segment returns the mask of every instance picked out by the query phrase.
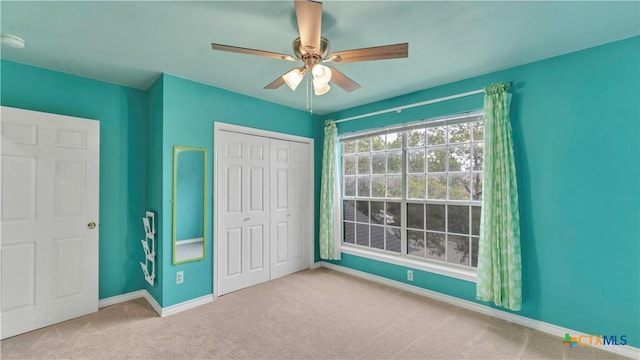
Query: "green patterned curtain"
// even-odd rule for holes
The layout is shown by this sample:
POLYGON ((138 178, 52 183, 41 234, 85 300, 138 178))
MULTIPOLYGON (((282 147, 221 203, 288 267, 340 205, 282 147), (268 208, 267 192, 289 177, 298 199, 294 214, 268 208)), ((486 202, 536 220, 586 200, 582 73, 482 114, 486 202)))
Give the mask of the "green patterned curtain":
POLYGON ((336 260, 340 260, 340 211, 338 195, 339 195, 337 167, 336 153, 337 131, 336 124, 332 121, 325 122, 325 132, 323 153, 322 174, 321 179, 319 239, 320 255, 320 259, 336 260))
POLYGON ((485 89, 484 106, 484 160, 483 191, 477 274, 477 299, 484 301, 492 301, 497 305, 516 311, 521 309, 522 297, 522 282, 518 198, 513 148, 509 118, 509 95, 506 90, 506 83, 492 84, 485 89))

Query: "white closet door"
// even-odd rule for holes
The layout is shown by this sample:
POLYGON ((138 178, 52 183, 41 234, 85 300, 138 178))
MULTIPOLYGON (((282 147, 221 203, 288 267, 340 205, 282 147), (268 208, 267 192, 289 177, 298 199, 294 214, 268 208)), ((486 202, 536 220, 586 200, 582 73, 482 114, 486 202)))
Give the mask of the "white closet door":
POLYGON ((218 220, 217 227, 218 255, 218 296, 227 293, 266 281, 270 279, 269 255, 269 139, 260 137, 223 131, 218 137, 217 152, 217 178, 218 220))
POLYGON ((5 338, 89 313, 98 310, 98 229, 99 177, 99 122, 31 111, 1 107, 2 141, 1 151, 2 191, 1 221, 2 225, 0 249, 2 269, 1 288, 1 337, 5 338))
POLYGON ((271 194, 271 277, 273 279, 308 268, 309 264, 307 231, 308 205, 306 200, 308 192, 308 158, 309 144, 271 139, 271 177, 272 181, 271 194))

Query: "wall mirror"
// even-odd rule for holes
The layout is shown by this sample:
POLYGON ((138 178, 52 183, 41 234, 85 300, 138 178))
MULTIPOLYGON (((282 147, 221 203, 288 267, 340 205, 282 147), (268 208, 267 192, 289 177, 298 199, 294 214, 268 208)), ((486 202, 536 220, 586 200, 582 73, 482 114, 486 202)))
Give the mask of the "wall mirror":
POLYGON ((206 183, 206 149, 183 146, 174 146, 173 187, 173 265, 177 264, 204 259, 205 255, 206 232, 205 226, 206 213, 205 189, 206 183))

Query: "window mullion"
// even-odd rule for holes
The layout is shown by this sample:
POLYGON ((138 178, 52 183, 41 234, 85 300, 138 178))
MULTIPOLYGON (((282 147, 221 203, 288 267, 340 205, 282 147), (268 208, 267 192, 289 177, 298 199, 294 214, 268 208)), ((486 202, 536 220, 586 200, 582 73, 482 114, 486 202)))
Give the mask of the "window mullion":
POLYGON ((404 131, 401 133, 402 139, 402 162, 401 172, 402 176, 401 178, 402 186, 401 209, 401 216, 402 220, 401 225, 401 255, 406 257, 407 251, 407 211, 406 207, 407 203, 407 193, 408 189, 407 184, 407 143, 408 145, 407 137, 408 131, 404 131))

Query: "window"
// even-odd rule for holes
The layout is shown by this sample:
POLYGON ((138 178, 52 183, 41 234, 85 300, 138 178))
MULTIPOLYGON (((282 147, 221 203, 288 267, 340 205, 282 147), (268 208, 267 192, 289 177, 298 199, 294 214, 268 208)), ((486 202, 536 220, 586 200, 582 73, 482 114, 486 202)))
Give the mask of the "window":
POLYGON ((343 242, 353 246, 364 247, 406 258, 473 268, 477 267, 477 259, 482 190, 482 169, 483 164, 482 139, 483 126, 481 112, 441 120, 385 129, 379 131, 341 137, 342 159, 342 170, 343 242))

